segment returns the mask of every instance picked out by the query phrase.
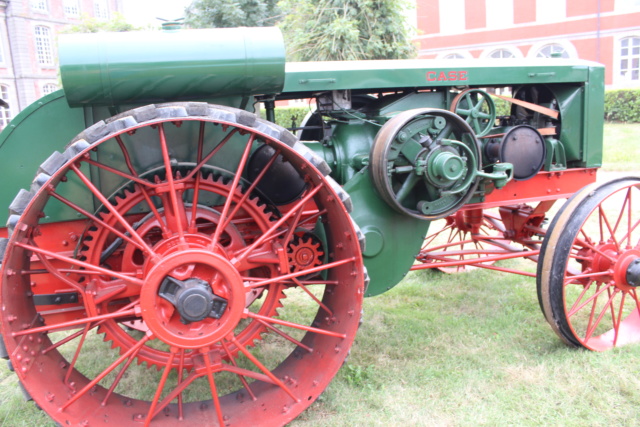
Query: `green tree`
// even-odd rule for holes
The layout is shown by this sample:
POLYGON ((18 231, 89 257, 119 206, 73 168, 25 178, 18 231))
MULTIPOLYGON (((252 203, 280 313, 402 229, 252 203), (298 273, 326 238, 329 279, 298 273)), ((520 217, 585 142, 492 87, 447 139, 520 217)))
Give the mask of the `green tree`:
POLYGON ((123 15, 116 12, 111 20, 106 21, 91 17, 88 15, 83 15, 80 23, 66 27, 62 32, 65 33, 93 33, 102 31, 109 32, 117 32, 134 31, 139 29, 126 21, 123 15))
POLYGON ((275 25, 280 16, 280 11, 277 5, 277 0, 196 0, 185 10, 186 24, 192 28, 204 28, 249 27, 270 26, 275 25))
POLYGON ((278 4, 286 16, 281 25, 287 44, 288 58, 300 61, 352 60, 371 59, 404 59, 416 57, 416 48, 411 42, 411 30, 402 12, 410 5, 402 0, 283 0, 278 4))

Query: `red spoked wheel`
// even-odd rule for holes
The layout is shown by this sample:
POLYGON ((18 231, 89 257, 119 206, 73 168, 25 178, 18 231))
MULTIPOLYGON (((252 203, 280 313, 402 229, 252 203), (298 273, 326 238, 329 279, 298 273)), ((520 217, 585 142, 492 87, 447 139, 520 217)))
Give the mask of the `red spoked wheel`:
POLYGON ((283 129, 243 111, 197 103, 144 106, 87 129, 63 154, 55 153, 42 166, 30 191, 22 191, 12 204, 2 272, 2 331, 8 354, 24 387, 43 410, 62 425, 114 424, 171 425, 186 421, 191 425, 284 425, 309 406, 327 386, 347 356, 359 324, 365 280, 358 235, 344 204, 349 197, 327 176, 327 166, 283 129), (314 252, 313 262, 291 264, 290 247, 314 252), (135 323, 138 330, 126 328, 135 323))
POLYGON ((538 293, 545 316, 554 330, 564 342, 570 345, 600 351, 640 341, 640 293, 636 290, 640 283, 640 212, 637 201, 640 197, 640 178, 622 178, 603 184, 586 187, 571 198, 554 218, 542 247, 538 267, 538 293))
MULTIPOLYGON (((435 221, 432 226, 437 230, 427 236, 420 252, 416 258, 419 262, 427 264, 434 264, 434 268, 446 273, 470 272, 478 267, 468 264, 450 265, 475 260, 479 262, 481 258, 504 253, 509 246, 503 236, 504 227, 498 215, 492 212, 480 209, 459 211, 441 220, 435 221)), ((492 265, 494 261, 486 261, 485 265, 492 265)))

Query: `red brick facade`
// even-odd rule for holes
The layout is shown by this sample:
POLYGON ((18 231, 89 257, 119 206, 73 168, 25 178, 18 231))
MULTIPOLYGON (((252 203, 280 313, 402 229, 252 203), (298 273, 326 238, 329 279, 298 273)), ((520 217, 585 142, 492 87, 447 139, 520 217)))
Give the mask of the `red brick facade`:
POLYGON ((424 58, 478 58, 555 56, 586 59, 600 62, 606 65, 606 83, 608 87, 640 87, 640 0, 417 0, 417 22, 420 35, 416 39, 419 43, 419 57, 424 58))

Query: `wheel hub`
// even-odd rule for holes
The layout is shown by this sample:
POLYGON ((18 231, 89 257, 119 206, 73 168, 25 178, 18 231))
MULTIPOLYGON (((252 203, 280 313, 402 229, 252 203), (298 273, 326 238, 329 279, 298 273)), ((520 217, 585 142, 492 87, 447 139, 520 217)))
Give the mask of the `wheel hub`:
POLYGON ((213 345, 233 331, 241 319, 245 306, 246 295, 241 275, 231 263, 222 256, 202 249, 189 249, 170 254, 150 270, 140 294, 140 305, 143 319, 153 334, 161 340, 170 345, 186 348, 199 348, 213 345))
POLYGON ((227 300, 214 294, 206 281, 196 278, 191 278, 185 281, 179 280, 168 275, 162 283, 159 292, 159 296, 172 303, 180 315, 182 323, 187 324, 203 320, 208 317, 216 319, 220 319, 228 304, 227 300))

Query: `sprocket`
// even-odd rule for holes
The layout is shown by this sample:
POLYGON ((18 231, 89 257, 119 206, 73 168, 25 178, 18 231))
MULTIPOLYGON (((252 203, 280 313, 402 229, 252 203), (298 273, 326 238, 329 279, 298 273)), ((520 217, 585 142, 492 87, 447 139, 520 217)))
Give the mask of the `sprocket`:
MULTIPOLYGON (((198 205, 194 208, 192 203, 185 203, 187 222, 196 226, 184 235, 188 245, 194 248, 205 248, 219 223, 220 214, 217 208, 231 192, 231 185, 224 177, 211 174, 199 174, 184 182, 183 198, 192 198, 196 185, 199 190, 198 205)), ((168 213, 161 207, 150 208, 146 200, 162 199, 163 195, 150 188, 142 189, 137 183, 122 190, 111 199, 119 214, 126 218, 150 246, 161 251, 171 251, 171 246, 163 243, 175 236, 168 213), (149 214, 133 213, 140 210, 144 205, 149 214)), ((145 268, 147 260, 140 249, 118 237, 106 227, 92 223, 84 232, 78 246, 79 254, 86 260, 120 272, 134 274, 145 268)), ((225 226, 217 251, 224 252, 228 256, 243 249, 267 229, 274 219, 274 214, 256 197, 248 196, 238 187, 233 193, 234 203, 243 203, 232 221, 225 226)), ((104 334, 104 341, 112 341, 112 348, 118 348, 122 355, 139 341, 141 331, 145 331, 146 327, 143 321, 132 322, 108 320, 99 325, 99 331, 104 334)), ((254 290, 247 296, 246 308, 264 316, 275 317, 285 295, 283 284, 274 283, 254 290)), ((159 369, 167 363, 170 354, 168 345, 154 341, 153 346, 145 345, 137 354, 137 361, 159 369)), ((241 324, 235 332, 238 340, 243 346, 252 346, 267 329, 264 325, 256 321, 241 324)), ((138 295, 129 295, 124 291, 94 305, 95 313, 110 312, 134 301, 138 295)), ((259 275, 268 278, 277 274, 275 267, 278 257, 274 252, 274 266, 266 264, 251 269, 253 276, 259 275)), ((97 216, 108 226, 119 228, 116 214, 102 209, 97 216)), ((184 368, 189 370, 194 366, 193 353, 185 351, 184 360, 174 360, 175 368, 181 363, 184 368)), ((228 346, 225 350, 221 345, 217 352, 225 359, 238 352, 238 348, 228 346)), ((183 170, 174 173, 179 180, 182 175, 189 175, 183 170)))

